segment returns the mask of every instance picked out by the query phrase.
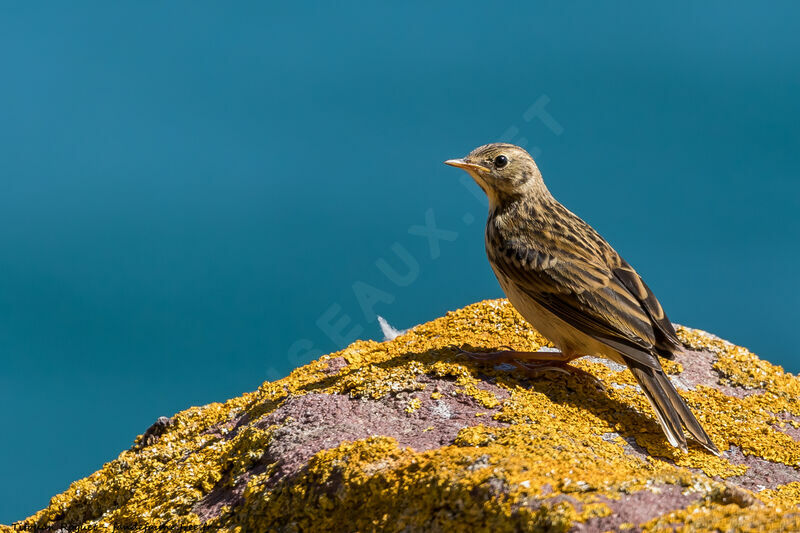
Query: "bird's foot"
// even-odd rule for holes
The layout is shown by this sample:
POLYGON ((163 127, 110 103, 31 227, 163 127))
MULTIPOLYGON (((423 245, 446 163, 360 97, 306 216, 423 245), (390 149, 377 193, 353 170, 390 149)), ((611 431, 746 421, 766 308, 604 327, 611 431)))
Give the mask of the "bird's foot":
POLYGON ((565 355, 561 351, 550 349, 545 349, 533 352, 523 351, 517 351, 505 346, 501 346, 507 350, 488 352, 472 352, 466 351, 452 344, 450 348, 454 350, 458 355, 464 355, 480 361, 504 363, 512 363, 513 361, 543 363, 544 362, 552 362, 565 363, 575 358, 577 356, 565 355))
POLYGON ((593 375, 586 371, 566 364, 579 356, 567 355, 559 351, 551 349, 540 350, 535 352, 519 351, 503 346, 506 350, 490 352, 472 352, 466 351, 454 345, 449 346, 459 355, 463 355, 475 360, 492 364, 510 364, 530 376, 536 376, 549 371, 554 371, 573 376, 582 376, 592 382, 601 390, 605 390, 605 386, 593 375))

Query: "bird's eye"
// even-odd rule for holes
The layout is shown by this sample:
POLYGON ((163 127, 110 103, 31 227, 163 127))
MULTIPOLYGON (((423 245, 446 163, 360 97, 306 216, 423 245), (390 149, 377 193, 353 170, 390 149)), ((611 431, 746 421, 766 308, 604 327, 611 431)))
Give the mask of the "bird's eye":
POLYGON ((495 168, 500 169, 504 167, 508 164, 508 160, 506 156, 502 155, 498 155, 494 160, 494 164, 495 168))

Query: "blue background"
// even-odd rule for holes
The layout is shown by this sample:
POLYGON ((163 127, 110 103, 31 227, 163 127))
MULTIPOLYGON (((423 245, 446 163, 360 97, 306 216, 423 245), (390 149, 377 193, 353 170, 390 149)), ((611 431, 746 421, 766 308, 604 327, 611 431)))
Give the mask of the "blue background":
POLYGON ((672 2, 657 6, 542 3, 318 7, 295 4, 238 3, 236 9, 207 2, 141 2, 114 6, 98 1, 47 6, 4 3, 0 11, 0 394, 4 422, 0 448, 0 523, 19 519, 46 505, 50 497, 126 449, 159 415, 239 395, 353 336, 381 338, 373 312, 363 310, 355 294, 377 299, 373 310, 403 329, 458 307, 501 294, 484 257, 482 229, 486 208, 443 160, 504 136, 533 150, 552 193, 596 228, 643 274, 674 321, 710 330, 796 372, 800 185, 800 9, 796 3, 753 4, 672 2), (458 234, 432 251, 416 230, 430 210, 438 227, 458 234), (404 268, 392 245, 412 255, 417 270, 398 287, 375 264, 381 258, 402 273, 404 268), (326 334, 316 323, 341 321, 350 318, 341 335, 326 334), (524 114, 539 101, 558 126, 524 114))

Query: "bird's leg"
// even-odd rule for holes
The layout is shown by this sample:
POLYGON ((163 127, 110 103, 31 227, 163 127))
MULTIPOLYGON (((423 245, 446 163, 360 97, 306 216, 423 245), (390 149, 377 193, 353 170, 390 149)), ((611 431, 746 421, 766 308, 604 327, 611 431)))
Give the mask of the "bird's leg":
POLYGON ((602 391, 606 388, 595 376, 581 369, 568 365, 568 362, 581 356, 567 354, 551 348, 537 351, 518 351, 510 349, 499 351, 482 353, 468 352, 454 345, 450 346, 460 355, 465 355, 476 360, 489 363, 503 363, 510 364, 530 375, 536 375, 548 371, 555 371, 571 375, 581 375, 587 377, 597 385, 602 391))
POLYGON ((458 355, 465 355, 471 358, 482 361, 504 363, 512 363, 512 361, 526 361, 542 363, 550 362, 565 363, 579 356, 567 355, 558 350, 546 349, 532 352, 528 351, 518 351, 510 349, 499 351, 482 353, 466 351, 456 346, 450 346, 456 351, 458 355))
POLYGON ((568 374, 577 369, 567 367, 566 363, 576 357, 568 355, 556 350, 542 350, 533 352, 525 351, 518 351, 510 349, 492 352, 480 353, 466 351, 456 346, 451 346, 460 355, 464 355, 476 360, 493 364, 503 363, 512 365, 529 374, 538 374, 548 371, 556 371, 568 374))

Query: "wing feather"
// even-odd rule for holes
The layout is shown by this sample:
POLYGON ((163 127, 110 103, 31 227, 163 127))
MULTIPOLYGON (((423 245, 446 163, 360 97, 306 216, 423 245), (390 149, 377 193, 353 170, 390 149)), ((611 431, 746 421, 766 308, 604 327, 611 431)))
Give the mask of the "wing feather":
POLYGON ((522 291, 543 307, 586 334, 640 363, 653 368, 661 368, 653 353, 669 357, 672 353, 668 347, 680 342, 656 298, 634 270, 606 242, 581 220, 575 217, 589 232, 591 239, 566 238, 562 235, 538 232, 536 240, 516 238, 502 239, 495 235, 490 257, 495 266, 522 291))
POLYGON ((657 336, 655 346, 661 356, 672 358, 674 350, 682 345, 673 326, 656 297, 639 275, 626 261, 622 260, 622 265, 612 270, 614 275, 639 301, 650 317, 657 336))

